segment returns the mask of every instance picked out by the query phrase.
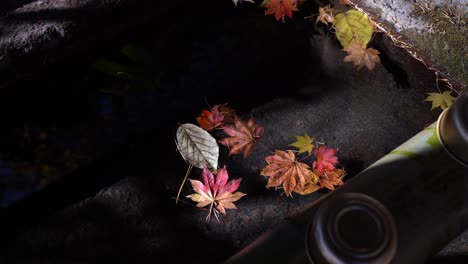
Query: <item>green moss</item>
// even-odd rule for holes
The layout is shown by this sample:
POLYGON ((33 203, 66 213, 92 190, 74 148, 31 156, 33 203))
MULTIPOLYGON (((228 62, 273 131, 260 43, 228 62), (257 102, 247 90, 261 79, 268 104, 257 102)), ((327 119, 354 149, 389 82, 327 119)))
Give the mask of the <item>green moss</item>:
POLYGON ((414 41, 416 45, 421 51, 427 55, 435 62, 445 67, 449 74, 460 81, 465 88, 468 83, 468 78, 466 62, 468 54, 468 30, 467 28, 468 14, 464 12, 445 6, 439 6, 424 4, 420 6, 415 3, 412 15, 417 19, 426 21, 429 27, 418 30, 408 29, 402 31, 402 33, 414 41))

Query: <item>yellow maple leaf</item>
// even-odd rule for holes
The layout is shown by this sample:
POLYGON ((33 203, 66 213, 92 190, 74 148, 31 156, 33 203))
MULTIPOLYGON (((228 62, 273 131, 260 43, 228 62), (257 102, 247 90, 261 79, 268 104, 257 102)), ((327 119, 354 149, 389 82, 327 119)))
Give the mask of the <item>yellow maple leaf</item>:
POLYGON ((312 143, 314 139, 315 138, 311 138, 306 132, 304 135, 305 136, 295 136, 296 140, 294 143, 293 143, 289 145, 299 149, 299 154, 307 152, 309 153, 309 156, 311 154, 314 147, 315 147, 312 143))
POLYGON ((349 45, 349 47, 344 49, 348 54, 344 59, 345 62, 353 62, 355 66, 357 66, 360 70, 364 65, 370 70, 374 69, 376 63, 380 63, 380 59, 378 55, 380 53, 376 50, 372 48, 366 48, 360 44, 356 43, 353 43, 349 45))
POLYGON ((435 109, 435 108, 439 107, 443 110, 451 106, 455 99, 456 98, 451 95, 451 91, 445 91, 442 93, 428 93, 429 96, 423 101, 427 101, 432 102, 432 106, 431 110, 435 109))

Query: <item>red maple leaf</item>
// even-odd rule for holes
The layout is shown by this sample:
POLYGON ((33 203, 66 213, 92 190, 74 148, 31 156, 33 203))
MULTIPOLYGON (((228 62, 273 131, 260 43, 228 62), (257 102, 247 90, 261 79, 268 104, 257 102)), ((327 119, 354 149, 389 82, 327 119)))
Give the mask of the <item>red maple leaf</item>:
POLYGON ((202 174, 202 179, 203 183, 197 180, 190 180, 193 188, 196 193, 186 196, 197 203, 196 207, 203 207, 210 205, 209 213, 207 217, 207 222, 213 212, 217 220, 219 213, 225 214, 227 209, 236 209, 234 202, 247 195, 241 192, 235 192, 238 188, 242 179, 243 178, 232 180, 228 182, 229 177, 225 166, 221 169, 219 169, 215 177, 209 169, 204 168, 202 174))
POLYGON ((224 138, 218 141, 223 145, 228 146, 230 149, 229 155, 243 153, 245 159, 247 157, 254 151, 256 141, 262 137, 264 132, 264 126, 258 126, 255 121, 254 118, 250 118, 247 123, 243 121, 237 116, 234 119, 234 126, 227 126, 227 125, 223 127, 224 131, 229 137, 224 138))
POLYGON ((324 170, 333 171, 335 168, 334 164, 338 163, 338 159, 335 155, 337 151, 336 149, 332 148, 327 149, 326 145, 325 145, 315 150, 315 155, 317 159, 317 160, 313 162, 313 169, 316 170, 322 174, 324 170))
POLYGON ((292 18, 293 11, 298 11, 297 7, 297 3, 296 0, 267 0, 262 3, 263 7, 267 8, 266 13, 266 15, 270 15, 274 14, 276 20, 279 21, 280 19, 284 19, 284 16, 289 16, 287 17, 292 18))
POLYGON ((225 116, 218 111, 219 106, 215 106, 211 111, 205 110, 203 110, 200 116, 196 118, 197 123, 201 126, 200 127, 208 131, 211 131, 217 127, 221 126, 223 123, 224 117, 225 116))

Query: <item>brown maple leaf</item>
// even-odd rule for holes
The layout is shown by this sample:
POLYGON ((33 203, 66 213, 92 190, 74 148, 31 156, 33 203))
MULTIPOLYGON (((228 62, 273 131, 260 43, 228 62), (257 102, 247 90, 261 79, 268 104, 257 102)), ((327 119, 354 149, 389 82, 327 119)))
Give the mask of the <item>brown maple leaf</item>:
POLYGON ((302 188, 300 187, 299 186, 294 189, 294 192, 297 193, 301 195, 307 195, 312 193, 322 188, 319 184, 317 184, 310 182, 312 183, 306 183, 302 188))
POLYGON ((278 21, 281 19, 285 20, 284 19, 285 15, 286 16, 292 19, 293 11, 298 11, 297 4, 296 0, 267 0, 262 3, 263 8, 264 7, 268 9, 265 12, 266 15, 272 15, 274 14, 276 20, 278 21))
POLYGON ((319 177, 319 184, 322 188, 326 188, 330 190, 335 190, 335 186, 342 185, 345 183, 341 180, 345 175, 345 171, 342 169, 336 169, 334 170, 324 170, 323 173, 316 171, 315 172, 319 177))
POLYGON ((219 106, 215 106, 211 111, 205 110, 203 110, 200 116, 196 118, 197 123, 201 126, 200 127, 208 131, 211 131, 217 127, 221 126, 222 125, 225 118, 223 114, 221 114, 219 110, 218 111, 219 106))
POLYGON ((316 170, 312 173, 320 180, 318 182, 310 181, 305 184, 302 188, 298 186, 293 191, 302 195, 307 195, 316 191, 323 188, 326 188, 330 190, 335 190, 336 185, 337 186, 345 184, 342 180, 346 172, 342 169, 335 169, 333 170, 324 170, 323 173, 316 170))
POLYGON ((310 170, 310 166, 302 162, 297 161, 294 152, 289 150, 285 151, 277 150, 274 155, 266 157, 265 159, 269 164, 262 170, 261 175, 269 177, 267 187, 277 187, 282 185, 287 196, 290 196, 292 191, 296 189, 303 189, 305 184, 311 180, 316 182, 316 179, 313 179, 314 174, 310 170))
POLYGON ((322 22, 324 24, 328 25, 329 23, 333 23, 334 20, 333 9, 332 9, 329 4, 328 6, 319 8, 319 14, 316 20, 316 25, 318 22, 322 22))
POLYGON ((224 138, 218 141, 222 144, 230 148, 229 156, 230 155, 243 153, 244 158, 248 157, 252 153, 255 148, 255 144, 263 135, 264 131, 264 127, 256 124, 254 118, 250 118, 247 123, 246 123, 236 116, 234 119, 234 126, 225 125, 223 128, 225 132, 229 137, 224 138))
POLYGON ((360 70, 364 65, 370 70, 374 69, 376 63, 380 63, 380 59, 378 55, 380 52, 372 48, 367 48, 363 47, 361 43, 351 43, 348 47, 344 49, 348 54, 344 59, 345 62, 353 62, 355 66, 357 66, 360 70))
POLYGON ((213 213, 219 222, 219 213, 226 214, 226 209, 236 209, 235 202, 247 194, 240 192, 235 192, 238 188, 241 182, 241 178, 234 180, 228 181, 229 177, 225 166, 221 169, 219 169, 215 178, 211 171, 206 168, 203 169, 202 176, 203 183, 197 180, 190 180, 192 187, 196 193, 186 196, 197 203, 196 207, 204 207, 210 204, 209 212, 206 219, 208 222, 212 213, 213 213))
POLYGON ((322 188, 318 183, 318 177, 314 172, 310 172, 312 173, 312 175, 311 179, 304 184, 304 186, 296 186, 296 187, 293 191, 299 194, 303 195, 307 195, 312 193, 322 188))

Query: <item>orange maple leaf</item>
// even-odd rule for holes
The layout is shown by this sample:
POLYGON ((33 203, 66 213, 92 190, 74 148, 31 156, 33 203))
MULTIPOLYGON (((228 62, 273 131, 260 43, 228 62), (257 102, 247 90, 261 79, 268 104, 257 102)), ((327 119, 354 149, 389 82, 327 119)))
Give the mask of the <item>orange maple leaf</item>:
POLYGON ((314 170, 313 174, 320 179, 318 182, 311 181, 307 182, 303 187, 297 186, 293 191, 302 195, 307 195, 316 191, 323 188, 326 188, 330 190, 335 190, 336 185, 337 186, 345 184, 342 180, 346 172, 342 169, 336 169, 334 170, 326 170, 322 173, 316 170, 314 170))
POLYGON ((330 190, 335 190, 335 186, 342 185, 345 183, 341 180, 345 175, 345 171, 342 169, 336 169, 334 170, 324 170, 323 173, 316 171, 315 172, 319 177, 319 183, 320 187, 329 189, 330 190))
POLYGON ((312 193, 322 188, 323 187, 319 185, 317 181, 318 177, 315 173, 311 172, 313 173, 313 177, 301 187, 302 186, 296 186, 296 187, 293 191, 301 195, 307 195, 312 193))
POLYGON ((203 110, 200 116, 196 118, 197 123, 201 126, 200 127, 208 131, 210 131, 223 124, 223 121, 225 117, 218 110, 219 106, 215 106, 211 111, 205 110, 203 110))
POLYGON ((364 65, 370 70, 374 69, 376 63, 380 63, 380 59, 378 55, 380 52, 372 48, 367 48, 363 47, 361 43, 351 43, 348 47, 344 49, 348 54, 344 59, 345 62, 353 62, 355 66, 357 66, 360 70, 364 65))
POLYGON ((272 15, 274 14, 276 20, 278 21, 281 19, 285 20, 284 19, 285 16, 292 18, 293 13, 291 12, 296 11, 298 11, 297 4, 296 0, 267 0, 262 3, 263 7, 267 8, 266 12, 266 15, 272 15))
POLYGON ((250 118, 247 123, 246 123, 236 116, 234 119, 234 126, 227 125, 223 126, 224 131, 229 137, 224 138, 218 141, 222 144, 230 148, 229 156, 230 155, 243 153, 244 158, 248 157, 252 153, 255 148, 255 144, 263 135, 264 131, 264 127, 256 124, 254 118, 250 118))
POLYGON ((277 150, 274 155, 266 157, 265 159, 269 164, 262 170, 261 175, 269 177, 267 187, 277 187, 282 185, 287 196, 290 196, 292 191, 296 189, 302 189, 307 182, 312 181, 317 182, 313 177, 314 175, 307 164, 297 161, 294 152, 289 150, 285 151, 277 150))

